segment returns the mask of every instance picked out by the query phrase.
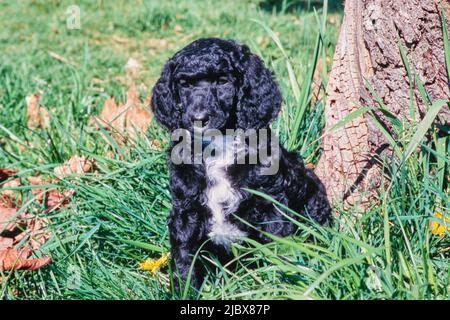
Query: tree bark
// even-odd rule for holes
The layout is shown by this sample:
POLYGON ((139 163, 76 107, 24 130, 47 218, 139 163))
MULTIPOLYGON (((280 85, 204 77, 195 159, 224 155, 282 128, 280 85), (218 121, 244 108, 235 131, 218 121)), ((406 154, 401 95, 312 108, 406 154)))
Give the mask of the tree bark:
MULTIPOLYGON (((407 72, 402 60, 398 44, 398 38, 405 49, 410 66, 417 73, 432 101, 438 99, 450 99, 449 85, 444 53, 440 1, 432 0, 347 0, 345 4, 344 18, 334 57, 333 66, 327 86, 327 102, 325 110, 325 133, 329 132, 333 126, 351 112, 363 106, 373 106, 378 105, 366 86, 369 82, 389 110, 400 119, 409 118, 410 88, 407 72)), ((358 205, 364 207, 368 204, 375 190, 380 186, 381 174, 380 158, 383 154, 390 153, 390 149, 383 135, 375 126, 371 117, 366 113, 350 122, 340 129, 324 136, 323 152, 316 171, 326 186, 330 200, 341 201, 348 205, 358 205)), ((426 107, 420 96, 416 86, 414 86, 414 108, 417 122, 426 112, 426 107)), ((444 106, 436 121, 449 123, 450 110, 444 106)), ((382 114, 375 114, 388 130, 392 129, 382 114)), ((445 0, 441 2, 449 22, 449 2, 445 0)))

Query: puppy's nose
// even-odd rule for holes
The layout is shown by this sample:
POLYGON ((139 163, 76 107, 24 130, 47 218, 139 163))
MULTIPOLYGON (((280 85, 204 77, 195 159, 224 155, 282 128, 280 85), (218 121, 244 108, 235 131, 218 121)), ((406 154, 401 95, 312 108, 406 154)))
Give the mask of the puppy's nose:
POLYGON ((201 122, 202 124, 206 124, 206 123, 209 119, 209 117, 207 113, 199 113, 191 115, 191 121, 194 122, 201 122))

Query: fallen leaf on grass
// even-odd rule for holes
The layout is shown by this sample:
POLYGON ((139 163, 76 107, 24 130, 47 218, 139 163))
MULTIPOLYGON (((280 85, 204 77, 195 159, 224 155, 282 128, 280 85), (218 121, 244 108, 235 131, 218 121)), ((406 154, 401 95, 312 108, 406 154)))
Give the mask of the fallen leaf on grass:
POLYGON ((0 250, 3 250, 9 248, 13 246, 13 243, 14 239, 12 238, 0 237, 0 250))
POLYGON ((26 97, 27 113, 27 127, 30 129, 35 129, 40 127, 43 128, 48 128, 50 125, 50 116, 47 110, 39 105, 40 99, 40 94, 36 93, 26 97))
MULTIPOLYGON (((19 209, 17 206, 21 202, 12 200, 18 198, 13 190, 4 190, 0 192, 0 270, 25 269, 30 270, 34 270, 44 266, 51 262, 51 257, 45 257, 34 259, 29 259, 32 253, 39 249, 50 237, 51 235, 46 227, 49 223, 49 220, 39 215, 31 215, 24 212, 18 215, 19 209)), ((75 191, 71 189, 61 191, 57 189, 47 189, 36 187, 31 189, 35 197, 36 201, 44 204, 46 208, 42 213, 48 213, 59 209, 70 203, 71 198, 75 191)), ((54 173, 60 178, 73 174, 79 174, 87 172, 91 170, 93 166, 93 162, 83 157, 74 156, 62 165, 55 168, 54 173)), ((18 172, 7 169, 0 169, 0 182, 4 182, 14 176, 18 172)), ((33 186, 45 185, 49 183, 39 176, 29 176, 27 179, 29 184, 33 186)), ((14 179, 2 184, 2 188, 16 186, 20 186, 21 182, 20 179, 14 179)), ((54 179, 51 183, 55 183, 54 179)))
MULTIPOLYGON (((31 185, 35 186, 40 185, 44 185, 48 183, 39 176, 30 176, 26 178, 30 184, 31 185)), ((42 188, 32 188, 31 191, 37 200, 37 201, 42 202, 44 198, 46 189, 42 188)))
MULTIPOLYGON (((8 208, 12 207, 13 203, 18 201, 13 190, 7 190, 5 189, 17 187, 20 185, 20 179, 17 178, 9 181, 1 185, 0 192, 0 207, 8 208)), ((0 183, 5 181, 14 176, 18 172, 13 170, 2 168, 0 168, 0 183)))
POLYGON ((59 166, 53 169, 56 176, 60 178, 73 174, 81 174, 89 172, 92 168, 94 163, 90 160, 89 160, 82 156, 72 156, 71 158, 62 165, 59 166))
MULTIPOLYGON (((113 97, 109 97, 105 102, 101 114, 96 118, 102 125, 106 127, 110 126, 119 129, 123 126, 123 115, 119 114, 119 108, 116 103, 113 97)), ((92 116, 90 119, 90 124, 95 124, 95 120, 92 116)))
POLYGON ((50 238, 51 234, 46 228, 46 225, 50 222, 46 219, 26 215, 22 218, 25 219, 25 224, 23 228, 25 230, 14 237, 13 242, 15 244, 19 243, 24 238, 28 237, 27 243, 33 250, 37 250, 50 238))
POLYGON ((124 126, 125 132, 135 138, 138 134, 143 133, 147 130, 152 120, 152 115, 148 109, 150 102, 150 97, 147 97, 143 104, 140 100, 137 93, 136 88, 133 83, 129 88, 127 92, 127 100, 124 106, 126 108, 125 119, 125 124, 124 126))
POLYGON ((71 189, 63 190, 62 192, 56 189, 51 189, 53 190, 48 191, 45 200, 45 204, 47 209, 47 213, 49 213, 61 208, 62 208, 69 204, 71 200, 71 198, 74 194, 75 193, 73 189, 71 189))
MULTIPOLYGON (((92 171, 94 164, 92 160, 87 159, 83 156, 77 156, 73 156, 67 161, 64 164, 54 168, 54 172, 57 177, 61 179, 70 175, 75 174, 83 174, 92 171)), ((47 213, 54 211, 65 206, 70 203, 71 198, 75 192, 73 189, 68 189, 61 191, 57 189, 46 190, 45 204, 47 208, 47 213)))
POLYGON ((37 250, 50 238, 50 233, 45 229, 46 221, 23 213, 18 215, 18 208, 0 208, 0 270, 25 269, 34 270, 47 264, 51 261, 49 257, 45 257, 37 259, 28 259, 32 252, 30 249, 37 250), (19 249, 15 247, 26 237, 28 238, 23 247, 19 249))
POLYGON ((16 225, 15 223, 18 209, 14 208, 4 208, 0 207, 0 234, 2 234, 5 230, 7 231, 11 231, 15 229, 16 225))
MULTIPOLYGON (((59 208, 61 208, 70 203, 70 199, 74 193, 73 189, 69 189, 61 191, 58 189, 53 189, 37 188, 33 187, 31 191, 35 197, 36 201, 40 203, 44 203, 47 209, 46 212, 47 213, 51 212, 59 208)), ((33 186, 45 185, 49 183, 39 176, 31 176, 27 178, 28 182, 33 186)), ((81 173, 78 167, 72 164, 75 168, 71 168, 70 164, 66 164, 69 168, 63 167, 65 168, 59 167, 61 172, 60 177, 64 176, 67 172, 67 174, 76 173, 81 173)), ((87 161, 81 169, 85 170, 85 172, 89 171, 91 163, 87 161)))
POLYGON ((0 195, 3 196, 8 197, 12 200, 16 200, 16 196, 14 192, 14 190, 7 190, 10 189, 15 188, 20 186, 20 179, 18 178, 16 179, 14 179, 7 182, 2 185, 0 195))
POLYGON ((4 168, 0 168, 0 183, 8 179, 12 176, 16 174, 18 172, 8 169, 4 168))
POLYGON ((43 257, 35 259, 27 259, 31 256, 31 251, 29 247, 25 247, 19 250, 12 248, 5 249, 0 251, 0 270, 18 270, 20 269, 35 270, 44 266, 51 262, 51 257, 43 257))
POLYGON ((151 117, 149 112, 139 107, 132 109, 131 113, 127 111, 125 120, 126 122, 126 132, 134 139, 136 139, 138 134, 145 132, 150 124, 151 120, 151 117))
POLYGON ((132 83, 127 92, 127 98, 125 103, 117 105, 113 97, 108 98, 105 102, 102 111, 98 117, 91 117, 89 121, 90 125, 97 125, 96 120, 105 130, 112 131, 112 136, 119 144, 123 145, 130 141, 129 137, 136 139, 138 135, 144 133, 148 128, 152 120, 152 115, 148 109, 150 103, 150 99, 148 96, 143 103, 139 98, 136 90, 136 86, 132 83))
POLYGON ((14 207, 17 202, 17 201, 15 198, 14 200, 9 196, 8 195, 4 195, 0 193, 0 208, 10 208, 14 207))
MULTIPOLYGON (((74 195, 74 189, 67 189, 62 191, 58 189, 49 189, 33 187, 31 191, 35 197, 36 201, 40 203, 44 203, 46 207, 46 213, 52 212, 69 204, 72 196, 74 195)), ((77 174, 90 171, 92 167, 92 161, 86 160, 82 157, 73 157, 73 158, 61 166, 54 169, 58 172, 60 178, 70 174, 77 174)), ((0 210, 5 209, 10 210, 17 207, 20 207, 21 201, 13 190, 2 190, 0 193, 0 210)), ((28 180, 29 184, 33 186, 46 185, 53 182, 45 181, 41 176, 30 176, 26 178, 28 180)), ((2 185, 2 189, 7 188, 16 187, 21 186, 20 179, 14 179, 2 185)))

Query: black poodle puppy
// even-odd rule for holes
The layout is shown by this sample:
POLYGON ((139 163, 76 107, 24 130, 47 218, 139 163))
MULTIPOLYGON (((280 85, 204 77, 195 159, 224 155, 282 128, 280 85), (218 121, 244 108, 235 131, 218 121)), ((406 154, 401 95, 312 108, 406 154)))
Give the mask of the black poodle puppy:
MULTIPOLYGON (((183 281, 187 279, 194 256, 201 247, 214 254, 223 264, 231 259, 230 242, 244 236, 263 242, 271 241, 261 230, 282 237, 295 233, 296 227, 272 202, 244 189, 252 189, 266 194, 304 216, 310 217, 322 225, 330 220, 330 208, 323 185, 312 171, 306 168, 299 157, 276 144, 279 151, 276 156, 271 146, 269 160, 278 162, 277 171, 266 175, 262 170, 267 167, 267 162, 239 163, 236 150, 230 153, 218 151, 200 161, 194 162, 185 161, 181 163, 174 161, 173 152, 177 142, 172 140, 170 151, 172 156, 169 161, 172 208, 168 222, 170 233, 172 263, 171 268, 183 281)), ((208 128, 223 133, 225 138, 219 139, 212 144, 208 139, 202 140, 201 150, 211 145, 223 147, 227 151, 238 139, 229 137, 228 130, 267 131, 271 135, 270 124, 280 111, 282 99, 278 86, 270 72, 259 57, 251 53, 248 47, 232 41, 214 38, 196 40, 170 58, 164 67, 160 78, 153 89, 151 108, 158 122, 172 132, 182 129, 194 135, 208 128)), ((191 276, 191 285, 199 288, 204 278, 204 267, 199 263, 194 263, 191 276)), ((253 148, 245 135, 244 142, 244 155, 248 156, 262 148, 259 140, 253 148)))

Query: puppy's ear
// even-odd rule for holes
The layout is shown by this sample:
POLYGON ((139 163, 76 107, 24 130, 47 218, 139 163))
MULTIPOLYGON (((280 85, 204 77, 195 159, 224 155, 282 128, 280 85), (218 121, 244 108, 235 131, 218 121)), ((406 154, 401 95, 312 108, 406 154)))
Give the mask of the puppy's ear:
POLYGON ((280 111, 282 99, 278 86, 272 75, 271 71, 267 69, 259 57, 251 53, 247 46, 242 46, 240 54, 239 71, 241 75, 241 83, 239 91, 239 96, 237 108, 237 117, 238 127, 244 129, 258 129, 267 127, 280 111))
POLYGON ((179 127, 180 113, 177 100, 177 94, 174 89, 175 87, 172 75, 174 67, 174 62, 170 59, 165 65, 159 79, 153 88, 151 103, 151 108, 154 115, 158 122, 170 131, 177 129, 179 127))

